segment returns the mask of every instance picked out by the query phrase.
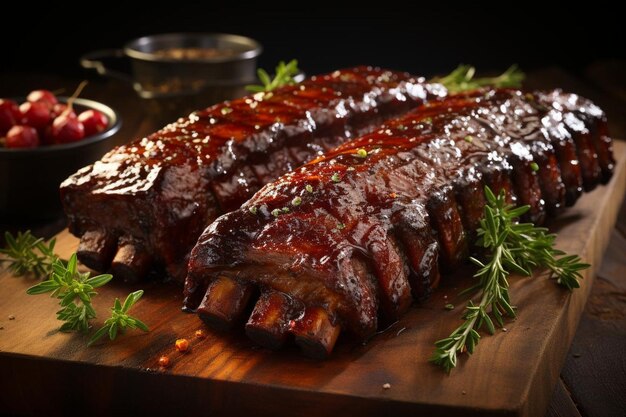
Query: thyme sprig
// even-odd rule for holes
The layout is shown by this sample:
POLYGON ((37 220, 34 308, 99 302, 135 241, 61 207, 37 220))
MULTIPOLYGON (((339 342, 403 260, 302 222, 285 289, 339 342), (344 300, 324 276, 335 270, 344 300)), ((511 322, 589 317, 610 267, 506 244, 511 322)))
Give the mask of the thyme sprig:
POLYGON ((297 60, 293 59, 287 63, 281 60, 275 69, 275 75, 273 79, 270 76, 264 69, 260 68, 257 71, 258 78, 262 85, 249 85, 245 87, 247 91, 256 93, 261 92, 268 92, 282 86, 295 84, 294 76, 298 74, 299 70, 297 64, 298 64, 297 60))
POLYGON ((486 86, 495 87, 508 87, 517 88, 521 87, 522 82, 526 75, 515 65, 510 66, 507 70, 498 76, 494 77, 475 77, 476 71, 475 67, 468 65, 460 65, 448 75, 441 77, 434 77, 429 81, 443 84, 449 91, 454 93, 464 91, 471 90, 486 86))
POLYGON ((0 263, 7 262, 9 270, 15 275, 24 275, 30 273, 34 274, 38 278, 49 275, 52 270, 53 263, 58 257, 54 254, 55 238, 46 243, 43 238, 38 238, 32 235, 30 231, 20 232, 14 237, 10 232, 5 232, 6 248, 0 248, 0 252, 3 256, 0 259, 0 263))
POLYGON ((119 298, 116 298, 114 305, 111 309, 111 317, 106 320, 103 325, 91 338, 88 345, 92 345, 94 343, 106 334, 108 334, 110 340, 115 340, 119 332, 120 333, 124 333, 127 328, 134 329, 139 329, 145 332, 149 331, 148 327, 142 321, 137 318, 131 316, 127 313, 133 305, 143 296, 143 290, 139 290, 129 294, 122 305, 119 298))
POLYGON ((484 216, 477 231, 477 246, 485 248, 487 252, 487 261, 483 262, 476 258, 470 258, 479 268, 474 276, 478 279, 477 283, 462 293, 473 293, 478 292, 480 301, 476 305, 471 299, 467 304, 463 318, 464 322, 452 332, 450 336, 435 342, 436 348, 429 361, 441 366, 448 372, 457 365, 457 354, 465 352, 472 354, 481 337, 478 332, 484 323, 491 335, 495 332, 495 323, 500 327, 504 326, 503 316, 516 317, 515 307, 510 302, 508 276, 512 272, 531 277, 534 268, 547 268, 550 272, 550 276, 556 278, 557 283, 571 290, 579 287, 579 281, 582 277, 580 272, 591 265, 582 262, 578 255, 567 255, 562 251, 554 248, 556 235, 548 233, 546 228, 535 227, 532 223, 520 223, 516 220, 529 210, 529 206, 515 207, 507 203, 503 189, 497 197, 489 188, 485 187, 486 204, 484 210, 484 216))
MULTIPOLYGON (((55 239, 46 244, 44 240, 33 236, 29 231, 19 232, 16 237, 7 232, 5 236, 8 248, 0 249, 0 254, 4 255, 0 262, 9 262, 9 269, 16 275, 32 273, 39 277, 48 275, 48 279, 29 288, 26 294, 33 295, 51 293, 51 297, 59 299, 61 309, 56 313, 57 319, 63 322, 60 328, 61 332, 77 331, 87 333, 91 326, 90 321, 96 318, 96 312, 92 305, 92 298, 97 295, 95 289, 108 283, 113 277, 109 274, 103 274, 91 277, 89 272, 79 272, 77 256, 74 252, 66 263, 54 253, 55 239)), ((148 327, 140 320, 127 314, 129 309, 143 296, 143 289, 129 294, 123 305, 116 298, 111 317, 105 321, 104 327, 97 331, 89 342, 91 344, 108 332, 111 340, 115 339, 118 333, 123 333, 126 328, 138 328, 144 331, 148 331, 148 327)))
POLYGON ((61 310, 57 311, 57 319, 64 322, 59 331, 76 331, 87 332, 90 326, 89 321, 97 316, 92 306, 92 297, 98 294, 94 289, 103 286, 112 279, 112 275, 106 274, 91 277, 89 272, 82 273, 78 271, 76 254, 72 254, 66 265, 61 259, 55 259, 52 265, 52 272, 50 278, 28 289, 26 294, 33 295, 51 292, 51 297, 60 299, 61 310))

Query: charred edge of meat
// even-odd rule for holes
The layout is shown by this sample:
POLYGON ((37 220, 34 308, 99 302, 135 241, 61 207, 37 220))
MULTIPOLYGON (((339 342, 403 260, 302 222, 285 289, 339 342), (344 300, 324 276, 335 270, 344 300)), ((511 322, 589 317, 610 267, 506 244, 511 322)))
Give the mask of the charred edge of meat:
POLYGON ((199 317, 208 325, 212 328, 223 331, 228 330, 236 323, 242 321, 249 301, 253 293, 254 287, 246 283, 242 283, 227 277, 218 277, 209 284, 203 299, 196 311, 199 317))
POLYGON ((613 150, 612 139, 609 135, 608 128, 608 124, 605 116, 596 119, 594 124, 591 127, 591 133, 592 141, 594 145, 602 172, 602 178, 601 182, 604 184, 608 183, 613 173, 615 165, 615 160, 613 154, 613 150))
POLYGON ((266 291, 261 294, 245 326, 246 335, 253 341, 261 346, 274 350, 281 348, 287 339, 292 321, 302 314, 304 309, 301 303, 297 303, 289 295, 276 291, 266 291))
POLYGON ((448 187, 435 193, 428 201, 427 208, 433 227, 437 234, 437 240, 439 244, 440 254, 440 266, 444 272, 450 271, 454 269, 467 257, 468 251, 468 246, 466 234, 454 195, 452 187, 448 187))
POLYGON ((81 263, 90 268, 96 271, 104 271, 108 269, 110 265, 117 248, 117 237, 112 235, 101 229, 87 231, 81 236, 80 243, 77 252, 77 256, 81 263))
POLYGON ((290 331, 295 337, 295 342, 306 356, 318 359, 325 359, 330 355, 341 332, 341 327, 337 324, 333 323, 328 313, 321 307, 307 307, 301 317, 295 320, 290 323, 290 331))
POLYGON ((552 141, 565 190, 565 206, 573 206, 582 193, 583 189, 583 182, 582 178, 581 167, 579 163, 575 144, 573 138, 568 137, 561 139, 552 141))
POLYGON ((579 131, 569 128, 569 130, 574 140, 578 159, 581 166, 581 172, 584 190, 588 192, 594 189, 599 184, 602 173, 598 161, 598 157, 594 146, 592 142, 589 130, 579 131))
POLYGON ((152 258, 141 244, 131 240, 120 239, 118 246, 117 252, 112 260, 110 269, 112 274, 119 279, 129 283, 133 283, 137 282, 146 275, 152 264, 152 258))
POLYGON ((560 168, 553 149, 547 148, 534 153, 534 159, 538 169, 537 173, 541 189, 541 193, 545 204, 546 210, 548 215, 555 217, 564 210, 566 202, 565 187, 562 178, 560 168))
POLYGON ((509 161, 513 167, 512 174, 512 178, 518 205, 527 205, 530 207, 528 211, 524 216, 523 220, 529 221, 536 224, 542 224, 545 220, 546 214, 545 207, 545 203, 542 197, 541 189, 538 176, 534 168, 534 161, 512 155, 509 161))

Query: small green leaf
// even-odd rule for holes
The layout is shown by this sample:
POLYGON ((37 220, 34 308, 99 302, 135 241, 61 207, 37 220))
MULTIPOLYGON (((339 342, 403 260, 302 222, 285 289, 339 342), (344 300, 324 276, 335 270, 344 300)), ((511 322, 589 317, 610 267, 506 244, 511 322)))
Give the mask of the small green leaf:
POLYGON ((58 283, 52 280, 48 280, 40 283, 36 285, 31 287, 27 290, 27 294, 32 295, 42 294, 53 291, 59 287, 58 283))
POLYGON ((75 323, 67 322, 65 322, 59 329, 59 331, 64 332, 69 332, 75 330, 75 323))
POLYGON ((139 290, 129 294, 126 299, 122 308, 122 310, 124 313, 128 312, 131 307, 141 298, 144 292, 143 290, 139 290))
POLYGON ((95 288, 101 287, 102 286, 108 283, 113 277, 111 274, 100 274, 102 275, 95 276, 91 278, 86 279, 85 282, 95 288))
POLYGON ((294 84, 295 82, 293 77, 298 73, 297 60, 291 60, 286 65, 284 61, 280 61, 276 67, 275 72, 275 77, 272 79, 264 69, 257 69, 257 75, 262 85, 249 85, 245 87, 247 91, 256 92, 268 92, 282 86, 294 84))
POLYGON ((109 326, 104 325, 106 326, 101 327, 90 339, 88 343, 88 347, 92 345, 106 334, 109 332, 109 326))
POLYGON ((77 295, 76 293, 72 292, 68 292, 68 293, 64 295, 61 299, 60 305, 63 306, 68 306, 69 304, 73 302, 77 295))
POLYGON ((113 323, 109 328, 109 336, 110 340, 115 340, 117 336, 118 330, 118 323, 113 323))
POLYGON ((145 332, 149 332, 149 329, 147 325, 140 320, 136 318, 134 318, 136 327, 137 327, 145 332))
POLYGON ((257 70, 257 74, 259 79, 264 86, 269 86, 271 83, 271 79, 269 75, 264 69, 261 68, 257 70))
POLYGON ((77 271, 77 258, 76 253, 73 253, 70 258, 67 264, 66 268, 69 273, 73 276, 77 271))

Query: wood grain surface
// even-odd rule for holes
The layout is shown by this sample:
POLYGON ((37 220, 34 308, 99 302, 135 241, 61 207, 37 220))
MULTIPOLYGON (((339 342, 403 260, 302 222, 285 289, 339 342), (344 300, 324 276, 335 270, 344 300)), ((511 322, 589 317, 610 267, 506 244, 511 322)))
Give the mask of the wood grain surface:
MULTIPOLYGON (((615 151, 619 164, 611 183, 583 196, 576 206, 568 210, 551 228, 559 233, 558 248, 577 253, 595 266, 586 273, 580 289, 570 294, 542 276, 511 279, 511 295, 519 310, 519 318, 506 324, 507 331, 482 338, 474 355, 468 360, 465 356, 450 376, 427 362, 434 341, 447 335, 458 325, 463 303, 455 295, 471 281, 469 269, 448 277, 430 301, 411 310, 403 319, 364 345, 341 339, 331 359, 322 362, 303 358, 294 346, 277 353, 254 347, 240 331, 223 335, 208 331, 204 340, 195 339, 194 332, 203 327, 195 316, 180 313, 181 290, 170 284, 147 282, 131 288, 115 282, 102 289, 93 304, 102 319, 115 299, 141 286, 147 293, 132 311, 152 328, 149 334, 130 332, 113 342, 86 348, 87 335, 58 333, 56 301, 45 296, 27 296, 24 291, 37 281, 3 272, 0 282, 0 410, 13 414, 75 414, 89 406, 91 415, 130 414, 184 415, 201 413, 215 415, 367 415, 432 413, 450 415, 544 415, 595 276, 626 189, 626 145, 617 142, 615 151), (191 340, 191 351, 182 355, 174 350, 174 341, 182 336, 191 340), (159 356, 168 355, 173 365, 165 370, 157 366, 159 356), (457 307, 450 312, 443 307, 449 302, 457 307)), ((78 242, 65 231, 58 236, 58 252, 65 257, 75 250, 78 242)))

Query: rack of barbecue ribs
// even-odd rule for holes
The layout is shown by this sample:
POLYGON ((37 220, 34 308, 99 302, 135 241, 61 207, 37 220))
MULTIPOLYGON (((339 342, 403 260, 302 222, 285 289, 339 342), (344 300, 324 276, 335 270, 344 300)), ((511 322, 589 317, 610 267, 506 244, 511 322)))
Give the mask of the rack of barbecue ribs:
POLYGON ((220 214, 237 208, 263 185, 348 139, 372 130, 384 120, 404 113, 429 99, 435 99, 447 93, 441 85, 429 85, 407 74, 368 67, 358 67, 311 78, 299 84, 223 103, 192 114, 147 137, 116 148, 94 164, 78 171, 61 185, 61 195, 71 232, 81 238, 77 256, 86 265, 98 271, 111 269, 115 275, 129 281, 137 280, 153 268, 164 270, 173 278, 184 281, 188 254, 205 227, 220 214))
POLYGON ((243 322, 248 336, 263 347, 278 348, 291 336, 308 356, 327 357, 342 330, 365 341, 382 325, 397 320, 415 299, 423 299, 437 286, 441 272, 453 269, 466 258, 485 203, 483 193, 485 184, 496 191, 504 189, 512 203, 529 205, 528 220, 541 224, 547 216, 555 216, 566 206, 574 204, 580 193, 610 179, 613 168, 612 148, 603 111, 584 98, 559 91, 526 93, 507 89, 490 89, 449 96, 442 100, 428 102, 405 115, 387 122, 375 131, 345 143, 262 188, 240 208, 218 218, 204 231, 191 254, 185 289, 185 306, 214 328, 227 328, 243 322))

